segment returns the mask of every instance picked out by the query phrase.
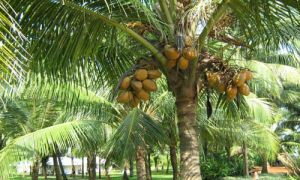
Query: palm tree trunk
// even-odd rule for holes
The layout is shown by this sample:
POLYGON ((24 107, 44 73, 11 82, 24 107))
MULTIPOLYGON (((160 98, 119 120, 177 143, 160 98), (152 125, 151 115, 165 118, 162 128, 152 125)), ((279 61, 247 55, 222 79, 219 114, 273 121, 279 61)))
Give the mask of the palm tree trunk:
POLYGON ((82 178, 84 178, 85 169, 83 168, 85 168, 84 165, 84 157, 82 157, 82 178))
POLYGON ((39 159, 35 159, 37 160, 34 160, 32 167, 32 174, 31 177, 32 175, 32 180, 38 180, 39 174, 39 167, 40 163, 39 159))
POLYGON ((57 157, 59 164, 59 165, 63 179, 64 180, 68 180, 66 174, 65 174, 63 165, 61 159, 59 152, 57 157))
POLYGON ((167 163, 166 174, 170 173, 169 172, 169 154, 167 154, 167 163))
POLYGON ((90 154, 92 155, 88 155, 88 168, 89 180, 96 180, 96 158, 95 154, 90 154))
POLYGON ((266 173, 267 175, 268 171, 268 156, 265 154, 262 155, 263 164, 262 169, 262 173, 266 173))
POLYGON ((245 142, 243 142, 243 149, 242 147, 243 151, 243 162, 244 160, 243 165, 243 174, 244 176, 248 176, 249 174, 248 159, 248 153, 247 146, 245 142))
POLYGON ((160 158, 156 155, 154 158, 155 169, 157 173, 158 171, 158 158, 160 158))
POLYGON ((192 86, 182 86, 182 88, 178 89, 176 96, 176 103, 178 120, 178 124, 180 144, 180 179, 189 180, 201 180, 200 165, 199 152, 198 131, 196 117, 196 105, 197 107, 196 89, 192 86))
POLYGON ((146 178, 147 180, 151 180, 151 174, 150 159, 148 152, 146 156, 145 154, 145 162, 146 174, 146 178))
POLYGON ((171 163, 173 171, 173 180, 177 180, 178 178, 178 172, 177 157, 176 150, 176 146, 172 145, 170 147, 170 155, 171 163))
POLYGON ((138 146, 137 148, 136 157, 136 163, 137 175, 137 179, 140 180, 146 180, 146 172, 145 157, 145 153, 144 149, 138 146))
POLYGON ((44 176, 44 179, 47 179, 47 165, 48 157, 43 157, 42 160, 42 168, 43 172, 42 172, 44 176))
POLYGON ((124 168, 124 170, 122 180, 129 180, 127 173, 127 169, 125 165, 124 168))
POLYGON ((74 162, 74 158, 75 157, 71 156, 71 160, 72 170, 72 176, 75 177, 76 172, 74 162))
POLYGON ((98 160, 99 166, 99 173, 98 171, 99 175, 99 179, 101 179, 102 178, 101 173, 101 159, 99 155, 99 162, 98 160))
POLYGON ((59 167, 57 157, 55 154, 51 157, 53 158, 54 170, 56 178, 56 180, 62 180, 62 179, 59 167))
POLYGON ((130 177, 133 177, 134 175, 134 163, 132 159, 130 161, 130 177))

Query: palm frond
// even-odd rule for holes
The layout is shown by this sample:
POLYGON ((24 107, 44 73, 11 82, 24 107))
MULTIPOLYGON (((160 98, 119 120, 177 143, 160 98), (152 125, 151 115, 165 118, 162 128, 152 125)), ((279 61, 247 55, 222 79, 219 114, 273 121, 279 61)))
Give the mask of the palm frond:
POLYGON ((0 151, 0 175, 2 179, 8 177, 13 171, 11 166, 14 163, 24 160, 27 160, 31 158, 35 155, 44 156, 52 154, 58 148, 61 150, 66 150, 70 147, 79 145, 93 147, 94 142, 97 142, 100 136, 100 133, 95 125, 98 121, 73 121, 65 123, 38 130, 34 132, 16 138, 9 143, 5 148, 0 151))
POLYGON ((128 114, 124 119, 115 132, 112 137, 109 141, 107 145, 105 153, 109 161, 113 160, 119 163, 124 159, 129 159, 135 155, 136 149, 137 146, 141 146, 147 149, 147 146, 150 145, 160 144, 165 142, 165 136, 162 127, 150 117, 140 110, 135 108, 131 111, 128 114))

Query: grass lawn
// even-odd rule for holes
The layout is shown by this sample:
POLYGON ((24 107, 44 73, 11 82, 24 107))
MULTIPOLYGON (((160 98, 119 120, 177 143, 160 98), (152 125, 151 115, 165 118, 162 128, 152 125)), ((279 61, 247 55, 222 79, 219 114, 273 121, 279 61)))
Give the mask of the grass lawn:
MULTIPOLYGON (((152 172, 152 174, 153 180, 171 180, 172 178, 172 174, 165 174, 152 172)), ((115 173, 117 174, 110 174, 111 179, 114 180, 120 180, 122 176, 119 172, 119 174, 115 173)), ((18 176, 18 177, 11 178, 11 180, 29 180, 32 178, 28 176, 22 177, 23 176, 18 176)), ((78 177, 68 177, 68 179, 73 180, 73 179, 78 180, 83 180, 88 179, 87 177, 83 178, 80 176, 76 176, 78 177)), ((48 179, 50 180, 54 180, 55 178, 55 176, 48 176, 48 179)), ((136 180, 136 176, 133 177, 128 179, 132 180, 136 180)), ((103 174, 102 179, 106 179, 106 178, 103 174)), ((40 176, 40 179, 44 179, 44 177, 40 176)))
MULTIPOLYGON (((269 175, 259 175, 259 179, 262 180, 296 180, 285 175, 273 175, 267 174, 269 175)), ((162 174, 161 172, 157 173, 156 172, 152 172, 152 174, 153 180, 171 180, 172 178, 172 174, 162 174)), ((224 177, 223 180, 252 180, 251 176, 247 178, 243 177, 224 177)), ((120 180, 122 176, 120 173, 113 173, 115 174, 110 174, 111 179, 114 180, 120 180)), ((19 176, 20 177, 11 178, 11 180, 29 180, 32 178, 28 176, 23 177, 19 176)), ((88 177, 83 178, 80 176, 76 176, 75 178, 73 177, 68 177, 69 180, 86 180, 87 178, 88 177)), ((49 180, 53 180, 56 178, 53 176, 48 176, 48 178, 49 180)), ((136 176, 133 177, 128 179, 132 180, 136 180, 136 176)), ((106 177, 102 175, 102 179, 106 179, 106 177)), ((40 176, 40 179, 44 179, 44 177, 40 176)))

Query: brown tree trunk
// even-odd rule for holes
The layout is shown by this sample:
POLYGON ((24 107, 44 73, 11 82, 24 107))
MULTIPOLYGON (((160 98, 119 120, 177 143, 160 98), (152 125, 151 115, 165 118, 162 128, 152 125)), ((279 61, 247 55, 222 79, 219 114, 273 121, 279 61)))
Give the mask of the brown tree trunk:
POLYGON ((47 179, 47 165, 48 157, 43 157, 41 161, 42 161, 42 170, 43 172, 42 171, 45 180, 47 179))
POLYGON ((266 173, 267 175, 268 171, 268 156, 265 154, 262 155, 263 164, 262 169, 262 173, 266 173))
POLYGON ((84 178, 85 169, 83 168, 85 168, 84 165, 84 157, 82 157, 82 168, 81 166, 82 170, 82 178, 84 178))
POLYGON ((34 160, 32 167, 32 175, 31 173, 32 180, 38 180, 39 174, 39 167, 40 163, 39 159, 35 159, 37 160, 34 160))
POLYGON ((151 172, 150 161, 149 163, 150 159, 149 158, 151 157, 148 156, 148 152, 147 155, 145 157, 145 162, 146 174, 146 178, 147 180, 151 180, 151 172))
POLYGON ((88 162, 87 160, 88 164, 88 168, 89 180, 96 180, 96 158, 95 154, 91 154, 93 155, 88 155, 88 162))
POLYGON ((59 152, 57 157, 59 165, 63 179, 64 180, 68 180, 68 179, 65 173, 61 158, 60 154, 59 152))
POLYGON ((127 173, 127 168, 128 167, 124 166, 124 170, 122 180, 129 180, 127 173))
POLYGON ((243 162, 244 160, 243 165, 243 174, 244 176, 248 176, 249 174, 248 159, 248 151, 247 146, 245 142, 243 142, 243 148, 242 146, 243 152, 243 162))
POLYGON ((177 157, 176 150, 176 146, 172 145, 170 147, 170 158, 173 171, 173 180, 177 180, 178 178, 178 172, 177 157))
POLYGON ((176 103, 178 120, 178 124, 180 144, 180 179, 185 180, 201 180, 199 150, 198 131, 196 117, 196 108, 197 104, 196 89, 192 86, 181 86, 183 87, 177 90, 176 97, 176 103))
POLYGON ((71 157, 72 171, 72 176, 75 177, 76 172, 74 162, 74 158, 72 155, 71 157))
POLYGON ((145 153, 144 149, 138 146, 137 148, 136 157, 136 163, 137 175, 137 179, 140 180, 146 180, 147 176, 146 178, 146 172, 145 157, 145 153))
POLYGON ((56 180, 62 180, 62 178, 59 167, 57 157, 56 155, 51 156, 53 157, 54 173, 55 171, 56 180))

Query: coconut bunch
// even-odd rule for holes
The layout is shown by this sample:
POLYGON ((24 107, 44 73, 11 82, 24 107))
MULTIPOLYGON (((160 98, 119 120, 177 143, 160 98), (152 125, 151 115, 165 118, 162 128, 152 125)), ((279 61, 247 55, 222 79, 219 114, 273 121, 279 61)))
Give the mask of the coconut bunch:
POLYGON ((163 53, 166 58, 167 58, 167 62, 166 65, 168 69, 172 69, 177 67, 181 70, 183 70, 183 71, 188 69, 190 63, 198 57, 198 53, 196 49, 190 45, 192 45, 192 40, 190 39, 188 35, 185 40, 185 46, 182 51, 183 52, 178 51, 176 47, 175 46, 167 45, 164 48, 163 53))
POLYGON ((253 77, 252 72, 248 70, 241 70, 233 73, 219 72, 214 72, 208 71, 206 74, 208 87, 216 90, 220 93, 225 93, 226 91, 227 100, 231 100, 235 99, 238 93, 242 95, 248 96, 250 93, 250 89, 248 85, 247 86, 247 81, 251 80, 253 77))
POLYGON ((238 94, 238 93, 242 95, 248 96, 250 93, 250 89, 248 85, 247 86, 248 81, 252 79, 253 75, 251 71, 247 69, 241 69, 236 67, 232 67, 227 64, 223 61, 219 59, 212 56, 211 57, 204 59, 201 63, 203 70, 205 70, 201 72, 205 72, 204 77, 205 75, 205 82, 202 84, 208 88, 217 90, 220 93, 226 93, 227 99, 231 101, 231 100, 235 99, 238 94))
POLYGON ((157 89, 156 80, 161 77, 161 72, 154 66, 150 64, 145 64, 145 62, 144 61, 142 67, 140 66, 133 71, 133 73, 123 78, 119 87, 120 92, 117 98, 117 102, 127 104, 132 108, 137 106, 141 101, 148 101, 150 97, 150 93, 156 91, 157 89))

